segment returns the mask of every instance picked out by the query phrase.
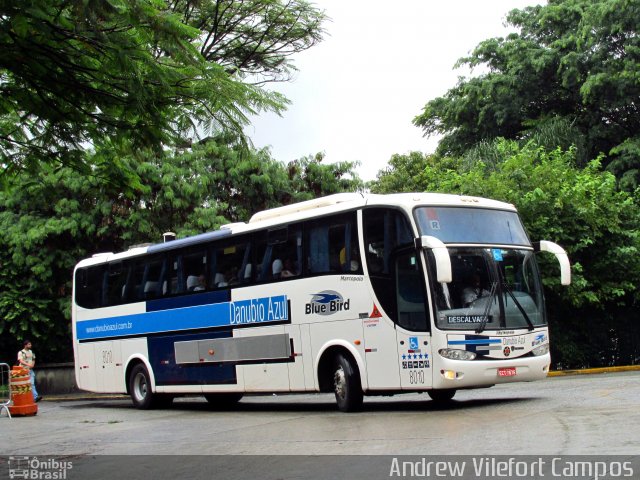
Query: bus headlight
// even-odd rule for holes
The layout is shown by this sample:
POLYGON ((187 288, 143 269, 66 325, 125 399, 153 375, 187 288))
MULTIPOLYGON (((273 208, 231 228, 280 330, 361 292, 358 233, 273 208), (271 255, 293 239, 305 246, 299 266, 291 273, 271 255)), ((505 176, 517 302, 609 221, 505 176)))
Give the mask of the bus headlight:
POLYGON ((454 349, 440 349, 438 353, 443 357, 448 359, 459 360, 474 360, 476 357, 476 353, 464 350, 454 349))
POLYGON ((549 353, 549 345, 548 343, 539 346, 533 349, 531 353, 535 356, 540 356, 549 353))

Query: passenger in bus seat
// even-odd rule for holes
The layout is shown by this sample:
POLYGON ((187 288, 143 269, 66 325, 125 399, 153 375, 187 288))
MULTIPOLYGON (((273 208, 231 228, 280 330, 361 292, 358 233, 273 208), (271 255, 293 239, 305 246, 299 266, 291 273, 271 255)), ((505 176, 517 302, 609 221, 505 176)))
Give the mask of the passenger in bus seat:
POLYGON ((288 278, 292 277, 297 276, 296 270, 293 262, 290 258, 286 258, 283 264, 283 268, 280 274, 281 278, 288 278))
POLYGON ((197 278, 197 284, 194 289, 194 291, 203 291, 207 289, 207 284, 206 277, 204 274, 200 274, 197 278))
POLYGON ((462 296, 462 302, 465 308, 467 307, 476 300, 482 297, 490 295, 490 292, 484 288, 482 284, 480 275, 476 273, 472 276, 471 285, 470 285, 463 289, 462 296))
POLYGON ((342 248, 339 255, 340 261, 340 267, 342 271, 348 271, 353 272, 358 271, 360 267, 358 251, 357 247, 351 247, 351 260, 347 266, 346 253, 346 248, 342 248))
POLYGON ((231 266, 227 271, 225 274, 225 278, 227 279, 227 285, 231 285, 239 283, 239 276, 238 271, 239 271, 238 267, 234 266, 231 266))

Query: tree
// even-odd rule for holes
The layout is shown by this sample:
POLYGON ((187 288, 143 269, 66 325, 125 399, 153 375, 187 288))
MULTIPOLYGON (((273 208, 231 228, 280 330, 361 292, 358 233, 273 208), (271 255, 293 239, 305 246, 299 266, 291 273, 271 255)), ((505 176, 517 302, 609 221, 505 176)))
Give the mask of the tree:
POLYGON ((433 185, 425 176, 426 172, 437 171, 437 176, 446 175, 450 172, 454 175, 460 165, 460 161, 449 158, 443 158, 437 155, 426 155, 420 152, 413 151, 406 154, 394 154, 389 161, 387 167, 379 172, 375 181, 369 183, 369 187, 373 193, 415 192, 428 190, 433 187, 436 191, 440 191, 438 185, 433 185))
POLYGON ((147 150, 162 156, 167 146, 188 144, 198 128, 209 132, 231 129, 240 134, 248 115, 264 109, 280 112, 286 102, 282 96, 243 81, 243 76, 250 74, 279 77, 292 68, 287 56, 311 46, 320 40, 323 15, 305 2, 253 1, 212 1, 112 0, 105 2, 90 0, 7 0, 0 8, 0 163, 4 170, 28 169, 33 171, 43 162, 84 167, 85 173, 96 173, 96 165, 89 169, 82 151, 89 145, 99 150, 107 144, 112 152, 111 158, 102 155, 107 176, 123 165, 111 166, 118 157, 147 150))
POLYGON ((637 33, 640 28, 640 3, 636 0, 550 0, 548 4, 510 11, 506 22, 520 30, 506 38, 494 38, 481 42, 469 57, 460 59, 456 65, 481 66, 488 72, 472 78, 463 79, 443 96, 430 101, 413 121, 428 135, 443 134, 438 150, 439 154, 459 156, 482 141, 490 141, 498 137, 527 141, 534 137, 550 140, 549 147, 577 145, 581 166, 604 152, 603 161, 616 175, 623 187, 633 190, 640 180, 640 120, 638 99, 640 95, 640 38, 637 33))
POLYGON ((358 166, 357 162, 344 161, 333 164, 322 164, 325 154, 320 152, 315 155, 300 158, 291 162, 287 165, 287 173, 293 191, 295 195, 284 194, 283 204, 294 203, 300 201, 307 200, 339 192, 355 192, 363 189, 364 185, 354 170, 358 166))
MULTIPOLYGON (((308 198, 316 194, 322 195, 360 188, 361 182, 354 172, 355 164, 321 165, 322 155, 287 165, 272 158, 266 149, 255 151, 244 147, 235 137, 226 134, 210 138, 187 149, 169 154, 160 160, 154 155, 132 155, 120 159, 125 171, 131 169, 141 181, 141 189, 119 192, 119 181, 104 177, 84 175, 72 168, 58 168, 46 164, 34 175, 24 171, 8 179, 9 187, 0 193, 0 336, 0 351, 12 352, 20 339, 27 335, 36 339, 46 353, 42 361, 61 361, 71 359, 70 308, 72 268, 78 261, 95 253, 123 251, 135 244, 161 242, 163 232, 174 231, 180 237, 217 229, 222 224, 248 220, 256 211, 308 198)), ((87 163, 101 163, 103 152, 97 151, 87 163)))
POLYGON ((305 0, 250 0, 246 1, 228 0, 177 0, 169 3, 170 10, 179 15, 185 25, 189 25, 200 30, 200 53, 207 60, 222 66, 230 73, 252 78, 260 82, 267 82, 287 80, 295 69, 290 60, 292 54, 306 50, 321 41, 324 32, 322 26, 326 19, 326 15, 305 0))
POLYGON ((541 255, 539 259, 542 265, 553 334, 556 339, 553 361, 576 367, 610 365, 612 360, 635 363, 638 349, 627 341, 640 335, 640 325, 622 321, 629 312, 636 312, 631 316, 638 318, 640 271, 640 207, 638 197, 617 189, 615 177, 611 173, 602 171, 599 159, 582 168, 575 167, 575 149, 546 151, 532 144, 521 147, 514 141, 496 140, 494 147, 504 161, 490 166, 480 161, 464 169, 461 161, 447 159, 440 162, 437 157, 413 153, 407 156, 394 156, 395 164, 403 167, 397 172, 390 168, 380 173, 371 188, 374 193, 385 193, 390 186, 397 192, 407 177, 405 165, 411 164, 412 183, 407 182, 408 189, 474 195, 505 201, 516 206, 532 240, 547 239, 561 244, 567 251, 572 264, 572 285, 568 288, 560 287, 558 269, 553 260, 541 255))

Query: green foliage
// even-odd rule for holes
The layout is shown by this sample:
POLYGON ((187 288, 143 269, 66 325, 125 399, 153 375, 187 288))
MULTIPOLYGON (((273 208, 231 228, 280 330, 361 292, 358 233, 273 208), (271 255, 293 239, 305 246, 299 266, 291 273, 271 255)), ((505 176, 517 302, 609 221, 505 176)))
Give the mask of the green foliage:
POLYGON ((580 166, 604 153, 602 160, 630 192, 640 183, 639 161, 636 146, 639 140, 640 118, 637 101, 640 95, 640 5, 637 0, 552 0, 547 4, 511 11, 507 17, 507 23, 519 29, 519 33, 512 34, 506 38, 494 38, 481 42, 469 57, 460 59, 458 65, 482 66, 486 73, 469 79, 463 79, 443 96, 427 102, 423 112, 413 120, 428 135, 443 134, 438 152, 443 155, 461 156, 480 142, 502 137, 526 142, 532 138, 548 148, 577 146, 580 166))
MULTIPOLYGON (((281 111, 287 103, 283 96, 242 80, 251 75, 273 80, 287 77, 293 66, 287 57, 317 43, 321 39, 324 14, 302 0, 284 3, 279 0, 217 1, 110 0, 106 2, 79 0, 7 0, 0 7, 0 161, 4 170, 36 170, 42 162, 72 166, 96 174, 96 166, 89 166, 83 152, 87 145, 114 152, 111 159, 150 150, 157 156, 166 152, 166 146, 183 145, 202 131, 208 134, 229 129, 240 135, 249 115, 261 110, 281 111)), ((105 161, 102 174, 109 176, 113 166, 105 161)), ((120 178, 136 185, 137 179, 129 174, 120 178)))
MULTIPOLYGON (((568 288, 559 286, 559 272, 555 260, 545 255, 538 256, 542 267, 553 331, 562 339, 556 346, 555 359, 567 365, 581 366, 600 364, 607 358, 620 358, 621 354, 602 355, 603 346, 622 341, 640 327, 635 325, 623 335, 616 325, 622 311, 638 312, 640 275, 640 208, 638 197, 617 189, 615 176, 602 170, 598 159, 581 168, 575 167, 575 149, 547 151, 532 144, 522 147, 512 141, 499 140, 494 143, 494 156, 504 159, 501 163, 486 164, 480 160, 463 169, 463 162, 415 153, 405 156, 393 156, 391 167, 380 173, 371 188, 376 194, 397 191, 433 191, 486 197, 513 203, 518 209, 532 240, 549 239, 565 247, 572 262, 572 285, 568 288), (590 345, 594 351, 588 353, 582 345, 590 345)), ((624 361, 636 361, 628 353, 624 361)))
POLYGON ((201 0, 197 2, 190 0, 181 0, 170 3, 170 10, 179 15, 184 24, 201 30, 199 50, 203 57, 222 66, 229 72, 261 82, 289 80, 295 68, 289 58, 293 54, 308 49, 321 41, 324 32, 322 26, 327 16, 305 0, 291 0, 285 2, 281 0, 201 0))
POLYGON ((363 183, 354 171, 359 163, 346 161, 333 164, 322 164, 324 153, 318 153, 313 156, 309 156, 290 162, 287 166, 287 175, 292 188, 292 194, 284 193, 281 204, 287 204, 319 197, 335 193, 357 191, 363 189, 363 183))
MULTIPOLYGON (((74 265, 81 259, 99 252, 119 252, 135 244, 161 242, 163 232, 174 231, 179 237, 213 230, 225 223, 248 220, 255 211, 321 195, 356 190, 363 184, 354 172, 355 164, 346 163, 322 165, 322 154, 286 165, 271 158, 267 150, 252 151, 232 136, 221 136, 208 139, 186 150, 167 154, 160 159, 146 152, 118 159, 123 172, 131 171, 140 181, 140 189, 118 192, 119 179, 83 175, 74 169, 43 165, 38 175, 23 173, 10 178, 10 188, 0 192, 0 332, 0 352, 13 352, 25 336, 32 338, 38 347, 40 361, 71 360, 70 312, 71 280, 74 265)), ((87 163, 98 164, 111 157, 111 152, 98 151, 87 163)))

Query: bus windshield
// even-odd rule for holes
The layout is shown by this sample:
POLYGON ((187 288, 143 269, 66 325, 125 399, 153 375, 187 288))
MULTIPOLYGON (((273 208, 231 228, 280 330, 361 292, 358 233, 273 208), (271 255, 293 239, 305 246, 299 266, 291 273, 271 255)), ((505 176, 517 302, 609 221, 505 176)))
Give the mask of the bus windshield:
POLYGON ((529 240, 521 222, 516 212, 510 211, 475 208, 447 207, 420 207, 415 210, 415 215, 421 235, 427 235, 435 237, 445 243, 477 243, 503 245, 523 245, 530 246, 529 240))
POLYGON ((474 329, 478 334, 485 330, 531 328, 546 325, 542 291, 538 271, 533 252, 528 250, 496 248, 450 248, 453 281, 449 283, 435 283, 437 316, 437 326, 442 329, 465 330, 474 329))

